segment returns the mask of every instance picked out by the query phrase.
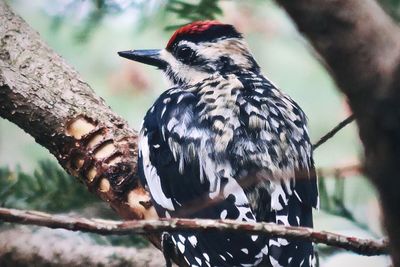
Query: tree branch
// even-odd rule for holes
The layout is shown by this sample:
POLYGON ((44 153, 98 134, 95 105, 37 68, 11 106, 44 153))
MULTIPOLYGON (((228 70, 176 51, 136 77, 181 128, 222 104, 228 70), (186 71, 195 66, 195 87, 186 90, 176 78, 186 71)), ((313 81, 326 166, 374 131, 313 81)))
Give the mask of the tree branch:
POLYGON ((326 142, 330 139, 334 137, 334 135, 335 135, 346 126, 355 120, 354 115, 351 115, 342 121, 331 130, 323 136, 315 143, 313 145, 313 150, 317 149, 320 146, 326 142))
POLYGON ((246 223, 229 220, 182 219, 137 220, 123 222, 95 219, 91 219, 53 215, 41 212, 0 208, 0 219, 7 222, 45 226, 51 228, 61 228, 69 230, 95 233, 105 235, 115 235, 136 234, 159 233, 165 231, 171 232, 180 230, 189 231, 204 231, 209 230, 228 231, 256 234, 266 234, 272 237, 277 237, 315 242, 337 247, 352 251, 359 254, 368 256, 386 254, 388 249, 386 240, 378 241, 345 236, 324 231, 317 231, 311 228, 297 227, 291 227, 268 223, 246 223))
POLYGON ((7 119, 16 124, 35 138, 37 142, 49 150, 69 173, 81 179, 91 191, 96 193, 106 201, 125 218, 136 218, 157 217, 153 209, 149 209, 139 203, 150 201, 149 195, 140 186, 136 176, 137 140, 136 132, 129 128, 126 121, 111 111, 101 98, 96 95, 87 83, 83 82, 78 73, 73 69, 41 40, 39 35, 30 28, 22 19, 14 14, 2 0, 0 3, 0 116, 7 119))

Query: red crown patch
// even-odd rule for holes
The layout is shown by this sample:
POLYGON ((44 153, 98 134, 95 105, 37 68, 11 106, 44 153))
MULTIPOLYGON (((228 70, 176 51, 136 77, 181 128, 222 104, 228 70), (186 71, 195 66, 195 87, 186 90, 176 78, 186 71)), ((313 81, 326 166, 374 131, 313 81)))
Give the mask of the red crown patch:
POLYGON ((185 34, 191 34, 200 33, 205 31, 214 25, 221 25, 223 24, 219 22, 214 20, 214 21, 209 20, 207 21, 199 21, 193 22, 178 29, 175 32, 170 39, 167 45, 167 48, 171 46, 177 38, 179 36, 185 34))

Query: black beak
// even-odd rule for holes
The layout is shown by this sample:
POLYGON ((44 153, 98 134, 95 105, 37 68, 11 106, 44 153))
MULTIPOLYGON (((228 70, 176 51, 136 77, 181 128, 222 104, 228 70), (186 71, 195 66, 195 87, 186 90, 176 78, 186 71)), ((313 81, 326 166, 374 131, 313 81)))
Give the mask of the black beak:
POLYGON ((163 69, 166 67, 166 62, 160 58, 160 51, 162 50, 156 49, 152 50, 136 50, 122 51, 118 52, 118 55, 125 58, 136 61, 146 64, 158 67, 158 68, 163 69))

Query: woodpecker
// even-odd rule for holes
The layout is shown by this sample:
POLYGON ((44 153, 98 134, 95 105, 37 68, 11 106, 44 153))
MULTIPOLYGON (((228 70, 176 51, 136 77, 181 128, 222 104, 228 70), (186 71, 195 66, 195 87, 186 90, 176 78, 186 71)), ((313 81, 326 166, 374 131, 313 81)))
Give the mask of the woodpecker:
MULTIPOLYGON (((167 218, 174 217, 236 220, 242 222, 270 222, 282 225, 313 227, 312 210, 318 206, 317 180, 307 126, 306 116, 298 104, 272 84, 262 73, 242 35, 231 25, 213 21, 198 21, 179 28, 170 39, 165 49, 157 50, 132 50, 119 52, 120 56, 160 68, 172 83, 172 87, 161 94, 145 116, 140 133, 138 167, 140 179, 150 192, 158 215, 167 218)), ((172 243, 190 266, 314 266, 315 261, 312 243, 250 234, 226 232, 182 232, 170 232, 172 243)))

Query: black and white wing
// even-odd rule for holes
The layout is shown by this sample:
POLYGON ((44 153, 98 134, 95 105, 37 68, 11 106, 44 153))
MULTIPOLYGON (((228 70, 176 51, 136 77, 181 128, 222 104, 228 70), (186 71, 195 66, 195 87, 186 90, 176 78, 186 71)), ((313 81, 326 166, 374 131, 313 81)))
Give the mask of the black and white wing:
MULTIPOLYGON (((265 184, 261 183, 248 190, 248 198, 258 221, 266 221, 289 226, 296 226, 313 227, 312 209, 318 207, 318 195, 317 180, 312 153, 312 146, 308 134, 306 117, 302 110, 292 99, 275 88, 268 80, 261 76, 250 75, 241 79, 244 88, 237 101, 240 108, 240 119, 244 126, 245 132, 239 135, 242 139, 238 141, 232 151, 233 157, 242 163, 236 166, 240 169, 259 169, 266 179, 265 184), (247 152, 240 150, 246 148, 247 152)), ((311 242, 290 241, 282 238, 272 238, 268 241, 269 259, 274 266, 311 266, 315 265, 313 247, 311 242)))
MULTIPOLYGON (((144 184, 149 188, 157 211, 160 217, 174 217, 224 219, 232 219, 242 221, 255 222, 255 217, 249 205, 247 197, 243 190, 232 176, 230 162, 221 155, 214 153, 214 144, 210 139, 215 138, 215 134, 207 123, 198 124, 199 109, 202 109, 197 95, 177 89, 171 89, 163 93, 146 115, 140 135, 139 154, 139 172, 144 184)), ((206 232, 198 234, 185 232, 176 232, 171 234, 173 241, 190 266, 253 266, 262 260, 266 241, 261 236, 253 235, 216 232, 206 232)))

